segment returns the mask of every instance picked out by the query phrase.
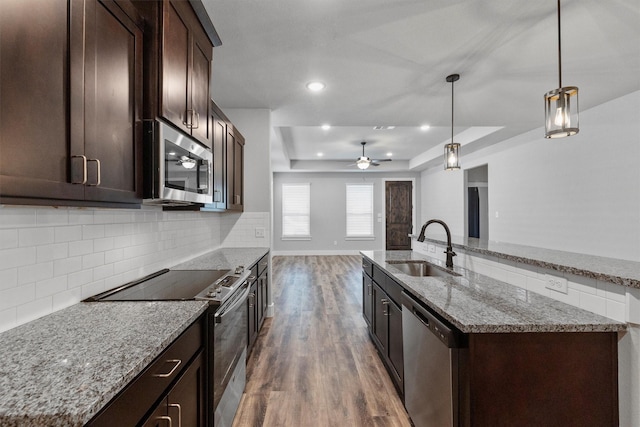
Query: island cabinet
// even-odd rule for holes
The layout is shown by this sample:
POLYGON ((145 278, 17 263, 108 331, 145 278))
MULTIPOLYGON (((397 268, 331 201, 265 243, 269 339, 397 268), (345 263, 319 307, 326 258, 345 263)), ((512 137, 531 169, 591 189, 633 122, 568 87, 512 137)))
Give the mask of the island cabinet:
POLYGON ((205 396, 206 389, 205 354, 205 316, 201 316, 166 349, 140 374, 131 382, 86 425, 90 427, 132 426, 137 425, 165 427, 169 425, 203 427, 207 425, 206 401, 205 396))
POLYGON ((210 148, 212 125, 210 119, 210 85, 213 44, 190 3, 185 0, 165 0, 159 1, 135 0, 134 3, 144 17, 148 25, 145 37, 145 104, 144 115, 146 119, 164 118, 176 127, 210 148))
POLYGON ((141 151, 142 147, 142 109, 143 19, 129 1, 97 0, 11 0, 0 2, 0 117, 0 199, 1 203, 96 206, 111 204, 140 204, 142 195, 141 151))
POLYGON ((401 295, 402 287, 379 268, 363 257, 363 315, 369 329, 370 336, 384 363, 399 393, 403 396, 404 369, 403 356, 401 295))

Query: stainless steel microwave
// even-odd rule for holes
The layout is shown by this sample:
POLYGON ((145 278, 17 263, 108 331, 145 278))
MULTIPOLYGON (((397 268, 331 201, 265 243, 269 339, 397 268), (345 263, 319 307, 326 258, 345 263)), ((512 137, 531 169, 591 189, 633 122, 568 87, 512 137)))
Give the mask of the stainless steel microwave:
POLYGON ((144 204, 175 206, 187 205, 197 203, 212 203, 213 186, 212 155, 211 151, 187 135, 175 129, 168 124, 160 120, 146 120, 145 124, 144 159, 144 204))

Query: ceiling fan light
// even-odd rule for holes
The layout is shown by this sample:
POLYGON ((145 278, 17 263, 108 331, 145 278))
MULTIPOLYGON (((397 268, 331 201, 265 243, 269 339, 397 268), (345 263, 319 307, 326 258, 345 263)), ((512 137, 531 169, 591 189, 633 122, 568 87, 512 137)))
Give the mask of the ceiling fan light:
POLYGON ((456 170, 460 169, 459 158, 459 153, 460 143, 449 143, 444 146, 444 152, 445 170, 456 170))
POLYGON ((357 167, 362 170, 363 170, 367 169, 370 165, 370 159, 367 157, 360 157, 356 162, 357 167))
POLYGON ((571 136, 577 134, 579 130, 578 99, 578 88, 571 86, 552 90, 544 95, 545 101, 545 138, 557 138, 571 136))

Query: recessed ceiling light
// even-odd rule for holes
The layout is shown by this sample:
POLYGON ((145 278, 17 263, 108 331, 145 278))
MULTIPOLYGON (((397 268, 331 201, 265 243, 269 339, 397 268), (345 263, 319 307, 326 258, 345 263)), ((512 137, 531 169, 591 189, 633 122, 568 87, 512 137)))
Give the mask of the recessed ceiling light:
POLYGON ((313 81, 306 84, 307 89, 313 92, 318 92, 323 90, 326 86, 324 83, 317 81, 313 81))
POLYGON ((395 129, 395 126, 374 126, 373 130, 390 130, 395 129))
POLYGON ((388 152, 387 154, 386 152, 387 157, 392 157, 393 153, 392 152, 388 152))
POLYGON ((318 152, 317 155, 318 157, 322 157, 323 155, 323 153, 322 152, 318 152))
POLYGON ((324 124, 321 126, 323 130, 328 130, 332 127, 328 124, 324 124))
POLYGON ((430 129, 430 125, 427 124, 420 126, 420 130, 425 131, 429 130, 430 129))

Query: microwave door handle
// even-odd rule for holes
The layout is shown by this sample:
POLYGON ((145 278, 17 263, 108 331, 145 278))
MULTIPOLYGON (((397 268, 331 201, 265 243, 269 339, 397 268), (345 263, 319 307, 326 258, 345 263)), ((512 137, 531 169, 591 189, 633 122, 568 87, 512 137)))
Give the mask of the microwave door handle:
POLYGON ((212 184, 212 162, 210 161, 208 161, 207 174, 207 194, 211 194, 212 184))
POLYGON ((250 291, 250 289, 248 285, 246 289, 241 296, 237 298, 236 302, 231 306, 227 308, 223 309, 225 310, 219 314, 216 314, 215 317, 216 318, 215 323, 220 323, 222 322, 222 318, 228 313, 233 311, 241 304, 245 301, 250 291))

